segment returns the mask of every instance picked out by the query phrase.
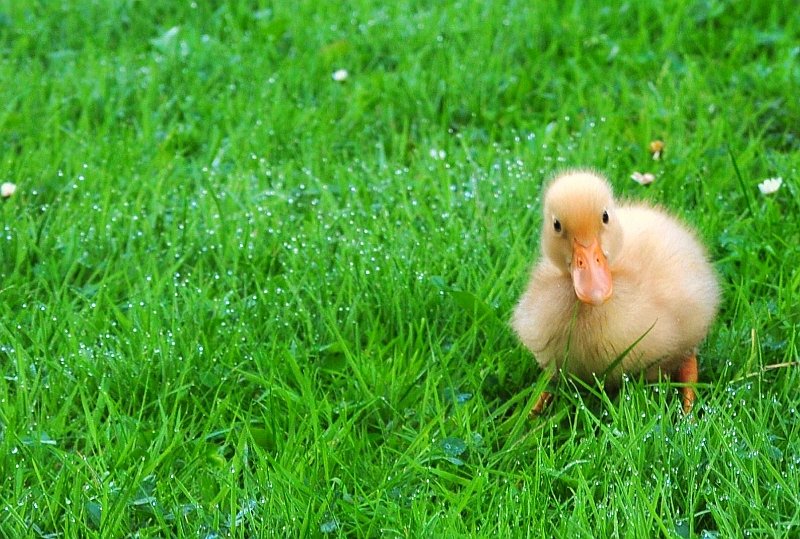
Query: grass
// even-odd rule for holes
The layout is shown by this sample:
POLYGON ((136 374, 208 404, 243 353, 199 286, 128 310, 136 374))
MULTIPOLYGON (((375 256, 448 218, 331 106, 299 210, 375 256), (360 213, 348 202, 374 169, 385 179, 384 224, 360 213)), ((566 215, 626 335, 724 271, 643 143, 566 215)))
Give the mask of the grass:
POLYGON ((798 362, 800 101, 800 23, 791 2, 647 1, 609 7, 603 2, 296 2, 81 2, 4 2, 0 11, 0 180, 17 183, 17 193, 0 204, 0 530, 5 537, 357 537, 554 536, 566 537, 797 537, 800 532, 800 372, 798 362), (698 421, 682 421, 676 387, 630 380, 617 396, 567 383, 548 416, 531 422, 526 415, 546 380, 506 324, 536 253, 541 183, 565 166, 591 166, 609 174, 619 194, 663 204, 698 228, 715 261, 724 289, 723 307, 701 353, 698 421), (759 180, 782 176, 784 185, 769 198, 758 193, 759 180), (645 189, 628 179, 633 170, 656 172, 657 182, 645 189), (663 161, 653 161, 646 146, 656 138, 667 142, 663 161), (337 69, 349 70, 343 83, 330 76, 337 69))

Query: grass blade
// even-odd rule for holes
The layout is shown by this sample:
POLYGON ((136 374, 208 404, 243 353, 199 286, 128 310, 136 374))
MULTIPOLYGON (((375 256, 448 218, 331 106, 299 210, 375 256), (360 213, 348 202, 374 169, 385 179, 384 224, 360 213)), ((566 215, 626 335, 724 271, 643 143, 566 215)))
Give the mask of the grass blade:
POLYGON ((751 218, 755 217, 749 192, 740 171, 734 154, 729 144, 727 150, 729 155, 742 193, 745 199, 748 212, 751 218))

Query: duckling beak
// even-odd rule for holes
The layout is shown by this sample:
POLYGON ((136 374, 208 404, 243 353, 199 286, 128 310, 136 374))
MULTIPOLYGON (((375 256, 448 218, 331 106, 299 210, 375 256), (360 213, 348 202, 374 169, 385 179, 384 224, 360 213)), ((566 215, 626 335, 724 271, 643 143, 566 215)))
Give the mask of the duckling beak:
POLYGON ((611 297, 613 289, 611 275, 606 258, 600 246, 599 241, 595 238, 587 247, 575 239, 573 247, 573 255, 571 267, 571 271, 574 289, 579 300, 584 303, 596 306, 602 305, 611 297))

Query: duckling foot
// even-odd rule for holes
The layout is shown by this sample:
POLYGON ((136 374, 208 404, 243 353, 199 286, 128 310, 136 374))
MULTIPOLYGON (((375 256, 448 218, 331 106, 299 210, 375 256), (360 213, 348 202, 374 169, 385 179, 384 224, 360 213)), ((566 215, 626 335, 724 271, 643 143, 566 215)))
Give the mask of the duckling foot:
MULTIPOLYGON (((694 353, 687 357, 684 361, 678 368, 675 374, 676 381, 685 384, 696 384, 698 380, 698 367, 696 354, 694 353)), ((684 385, 681 389, 683 404, 683 413, 688 416, 691 413, 695 399, 695 393, 693 385, 684 385)))
POLYGON ((553 398, 553 394, 547 391, 543 391, 539 396, 529 415, 530 418, 533 418, 542 414, 545 408, 549 405, 553 398))

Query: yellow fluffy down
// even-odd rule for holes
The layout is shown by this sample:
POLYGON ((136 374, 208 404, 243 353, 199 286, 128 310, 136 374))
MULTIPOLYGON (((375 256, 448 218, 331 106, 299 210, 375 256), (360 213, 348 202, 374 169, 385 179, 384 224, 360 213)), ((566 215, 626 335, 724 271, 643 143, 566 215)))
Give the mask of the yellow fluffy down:
POLYGON ((542 256, 533 269, 529 283, 513 314, 512 325, 522 342, 535 356, 541 367, 563 369, 587 381, 602 375, 616 358, 637 341, 641 339, 606 379, 606 385, 612 387, 618 384, 623 373, 644 373, 647 379, 657 379, 660 371, 670 374, 704 339, 717 311, 720 296, 717 280, 703 247, 687 227, 662 210, 642 204, 615 204, 609 184, 601 177, 589 171, 568 172, 552 182, 545 196, 544 221, 542 232, 542 256), (607 256, 613 284, 613 295, 603 305, 595 306, 578 301, 570 275, 569 258, 572 242, 589 236, 598 237, 607 256), (551 227, 554 219, 575 225, 556 234, 551 227), (610 214, 610 223, 604 224, 601 218, 604 211, 610 214))

